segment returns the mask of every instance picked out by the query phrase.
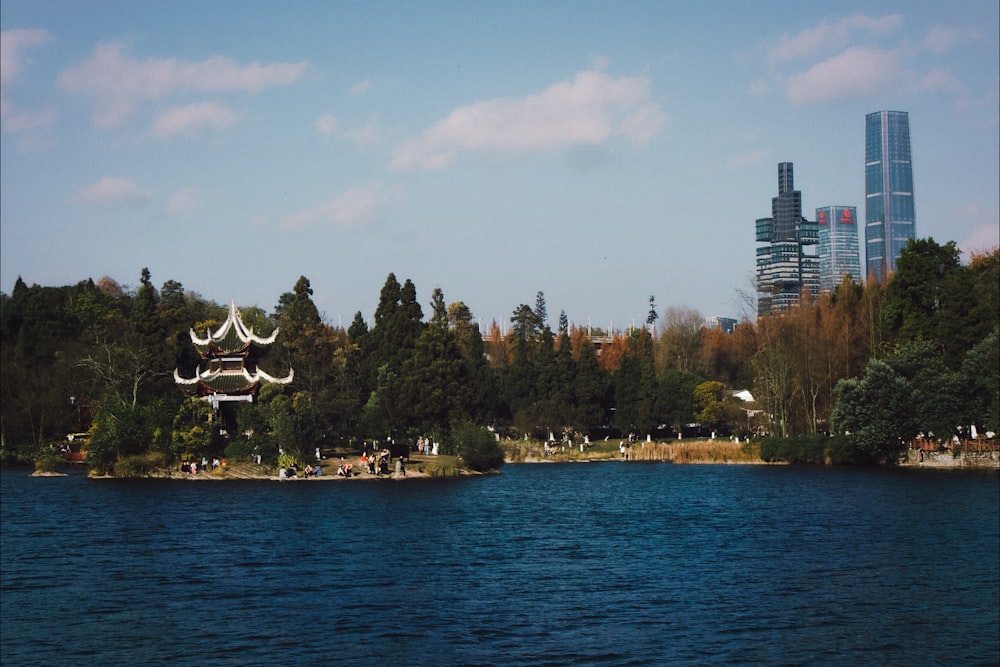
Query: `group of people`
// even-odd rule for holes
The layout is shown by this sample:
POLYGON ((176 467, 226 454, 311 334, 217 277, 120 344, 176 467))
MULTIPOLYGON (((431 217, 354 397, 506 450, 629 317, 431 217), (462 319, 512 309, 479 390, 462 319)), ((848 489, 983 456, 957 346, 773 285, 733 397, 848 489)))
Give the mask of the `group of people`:
POLYGON ((628 443, 624 441, 620 441, 619 447, 622 461, 628 461, 633 459, 633 455, 632 440, 630 439, 628 443))
MULTIPOLYGON (((298 465, 294 463, 289 466, 279 468, 278 475, 279 479, 286 479, 298 477, 299 471, 298 465)), ((314 466, 308 463, 302 471, 304 477, 318 477, 323 476, 322 466, 318 465, 314 466)))
POLYGON ((429 438, 419 437, 417 441, 417 450, 420 455, 438 455, 438 443, 432 443, 429 438))
POLYGON ((221 467, 225 467, 226 463, 225 459, 213 458, 210 464, 207 458, 203 456, 200 463, 196 460, 180 462, 180 471, 196 475, 200 471, 206 472, 215 470, 221 467))
MULTIPOLYGON (((389 462, 391 457, 389 450, 384 449, 378 452, 363 452, 361 458, 361 463, 366 467, 369 474, 378 476, 390 474, 389 462)), ((396 471, 405 475, 405 467, 404 469, 401 457, 397 461, 396 471)))

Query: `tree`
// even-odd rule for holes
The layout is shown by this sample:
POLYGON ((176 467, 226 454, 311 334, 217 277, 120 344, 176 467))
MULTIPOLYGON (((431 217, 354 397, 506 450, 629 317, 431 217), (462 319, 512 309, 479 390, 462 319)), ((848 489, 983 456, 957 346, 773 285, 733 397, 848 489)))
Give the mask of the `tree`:
POLYGON ((296 282, 292 293, 283 294, 276 312, 280 335, 276 344, 282 368, 274 372, 285 374, 289 368, 294 369, 294 379, 289 391, 308 391, 315 394, 327 388, 332 381, 332 362, 336 341, 331 328, 324 324, 312 299, 313 292, 309 279, 302 275, 296 282))
POLYGON ((513 311, 511 318, 512 328, 512 334, 517 342, 526 341, 534 341, 541 332, 544 322, 537 312, 532 310, 527 304, 522 304, 513 311))
POLYGON ((754 395, 762 402, 773 426, 777 426, 778 434, 782 437, 787 437, 793 431, 791 423, 795 388, 794 381, 794 333, 787 318, 776 316, 765 316, 758 319, 758 346, 752 362, 755 373, 754 395))
POLYGON ((294 424, 291 434, 283 433, 283 448, 292 455, 304 456, 323 444, 335 435, 335 426, 348 420, 348 415, 335 408, 348 409, 356 403, 344 399, 344 394, 350 394, 350 387, 345 386, 343 374, 339 372, 345 356, 337 352, 346 344, 331 327, 324 323, 312 298, 313 292, 309 279, 302 275, 296 282, 292 292, 283 294, 276 309, 279 332, 277 343, 281 368, 272 372, 284 374, 291 368, 294 372, 294 380, 283 391, 291 401, 275 403, 272 424, 279 423, 283 429, 288 423, 294 424))
POLYGON ((481 424, 492 423, 495 419, 498 400, 498 380, 487 359, 483 338, 476 323, 467 328, 461 326, 454 329, 458 344, 463 351, 465 383, 460 389, 457 407, 457 414, 463 420, 481 424))
POLYGON ((696 420, 695 414, 697 409, 694 397, 694 389, 703 382, 703 378, 693 373, 672 369, 668 369, 660 380, 658 388, 658 401, 660 408, 660 413, 664 422, 674 429, 677 433, 681 433, 684 425, 696 420))
POLYGON ((657 392, 655 366, 651 336, 646 329, 638 329, 631 335, 629 351, 623 358, 614 380, 615 392, 615 405, 617 426, 622 429, 634 429, 641 434, 649 434, 658 424, 656 408, 657 404, 657 392))
POLYGON ((496 439, 495 435, 485 428, 468 422, 457 427, 453 433, 452 438, 456 450, 464 465, 473 470, 481 472, 498 469, 504 464, 504 453, 496 439))
POLYGON ((961 373, 948 369, 941 355, 929 341, 915 341, 900 345, 894 353, 884 359, 896 373, 908 381, 911 391, 909 411, 919 431, 928 434, 932 433, 939 437, 948 437, 956 432, 956 427, 970 422, 969 407, 970 398, 963 390, 961 373))
POLYGON ((440 311, 441 317, 432 321, 418 338, 412 355, 404 364, 401 385, 407 412, 412 416, 412 424, 424 432, 449 430, 452 418, 458 411, 458 402, 461 390, 466 382, 464 358, 455 336, 448 328, 442 298, 440 311))
POLYGON ((996 321, 979 322, 977 316, 977 283, 975 275, 960 263, 960 251, 953 241, 942 246, 929 239, 911 239, 898 257, 896 270, 886 288, 885 315, 887 324, 897 339, 905 342, 923 340, 930 341, 944 354, 946 362, 952 368, 958 367, 965 352, 985 336, 996 321))
POLYGON ((184 401, 174 417, 171 435, 173 454, 182 459, 190 458, 203 455, 212 448, 214 429, 211 423, 212 419, 212 409, 209 403, 197 397, 189 397, 184 401))
POLYGON ((838 382, 836 389, 838 399, 831 416, 832 424, 836 430, 850 435, 859 460, 863 461, 896 464, 906 447, 906 443, 917 435, 919 430, 912 409, 914 399, 911 384, 884 361, 873 359, 867 365, 864 376, 860 379, 845 379, 838 382))
POLYGON ((734 421, 736 405, 734 407, 730 389, 724 384, 717 381, 706 381, 696 386, 692 395, 697 412, 694 416, 698 422, 716 428, 727 422, 734 421))
POLYGON ((534 314, 538 322, 540 327, 547 326, 548 322, 547 307, 544 293, 542 291, 538 291, 536 295, 536 303, 534 311, 534 314))
POLYGON ((985 431, 1000 432, 1000 328, 995 328, 991 333, 967 353, 962 366, 962 377, 964 381, 965 403, 970 423, 979 425, 985 431))
POLYGON ((658 355, 661 359, 661 367, 672 368, 682 371, 696 372, 700 370, 702 357, 701 346, 703 330, 703 318, 697 311, 677 308, 667 308, 665 315, 665 328, 661 335, 658 355))
POLYGON ((579 339, 574 388, 574 398, 580 423, 587 428, 591 428, 606 424, 607 406, 608 380, 607 373, 599 366, 595 349, 589 337, 584 335, 575 335, 573 339, 579 339))

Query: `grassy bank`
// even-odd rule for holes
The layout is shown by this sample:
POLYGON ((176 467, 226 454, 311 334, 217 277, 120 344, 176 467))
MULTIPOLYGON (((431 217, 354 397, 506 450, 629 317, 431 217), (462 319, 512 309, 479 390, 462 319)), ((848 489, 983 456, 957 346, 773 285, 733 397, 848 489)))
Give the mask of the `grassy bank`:
MULTIPOLYGON (((633 443, 628 452, 628 459, 637 461, 685 463, 766 463, 759 455, 759 448, 726 440, 693 440, 687 441, 633 443)), ((535 441, 507 441, 501 442, 508 462, 516 463, 539 462, 576 462, 622 460, 618 441, 592 443, 581 451, 579 445, 554 447, 546 454, 545 443, 535 441)))

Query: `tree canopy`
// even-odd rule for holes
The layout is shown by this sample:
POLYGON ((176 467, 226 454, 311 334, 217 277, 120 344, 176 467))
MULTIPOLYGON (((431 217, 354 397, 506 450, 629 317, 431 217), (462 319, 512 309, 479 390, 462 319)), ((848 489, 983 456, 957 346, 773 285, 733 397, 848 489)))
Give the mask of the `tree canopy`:
MULTIPOLYGON (((982 431, 1000 431, 1000 253, 995 249, 963 264, 956 245, 920 238, 903 249, 896 272, 885 285, 846 280, 831 293, 823 293, 781 313, 739 323, 732 334, 708 327, 696 310, 666 308, 660 327, 652 295, 645 327, 599 335, 572 325, 561 311, 556 332, 549 327, 544 292, 512 311, 507 335, 495 321, 483 333, 464 301, 448 302, 440 288, 430 293, 426 317, 413 282, 388 274, 371 323, 358 312, 346 330, 326 323, 315 303, 312 283, 302 275, 269 313, 253 305, 240 308, 246 324, 262 335, 279 334, 265 361, 279 369, 295 368, 291 384, 265 386, 254 403, 240 406, 235 428, 224 434, 201 405, 186 401, 171 377, 175 367, 188 377, 200 362, 188 329, 201 335, 225 321, 227 309, 168 279, 158 290, 148 269, 142 269, 134 290, 107 277, 62 287, 28 286, 19 278, 10 294, 0 293, 0 319, 3 459, 27 459, 71 433, 90 432, 95 464, 110 468, 117 460, 151 450, 169 459, 206 447, 239 456, 277 457, 278 451, 309 453, 314 447, 376 439, 410 440, 431 433, 445 441, 459 429, 486 426, 514 435, 678 434, 692 422, 726 433, 808 435, 850 431, 862 458, 890 461, 905 441, 920 433, 942 441, 973 425, 982 431), (731 398, 735 389, 750 389, 758 402, 746 411, 731 398)), ((472 443, 484 440, 472 429, 462 437, 472 443)))

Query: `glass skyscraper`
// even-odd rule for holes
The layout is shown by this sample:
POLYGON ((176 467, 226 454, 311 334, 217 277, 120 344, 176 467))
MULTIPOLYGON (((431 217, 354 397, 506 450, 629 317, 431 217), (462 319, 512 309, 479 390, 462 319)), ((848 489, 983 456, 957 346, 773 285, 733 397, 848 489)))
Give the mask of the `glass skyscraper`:
POLYGON ((818 250, 820 291, 831 291, 839 285, 845 275, 849 275, 854 281, 862 280, 858 235, 856 206, 829 206, 815 209, 816 221, 818 228, 818 250))
POLYGON ((819 269, 817 256, 806 252, 806 247, 816 245, 818 233, 816 224, 802 217, 801 193, 794 189, 792 162, 783 162, 778 165, 778 196, 772 199, 772 217, 756 220, 756 242, 767 244, 757 248, 757 272, 758 314, 763 315, 782 311, 798 303, 802 291, 807 288, 814 297, 819 288, 819 269))
POLYGON ((908 113, 897 111, 880 111, 866 115, 865 150, 866 225, 865 230, 867 272, 878 280, 884 280, 895 268, 896 259, 909 240, 915 238, 915 217, 911 152, 908 113))

